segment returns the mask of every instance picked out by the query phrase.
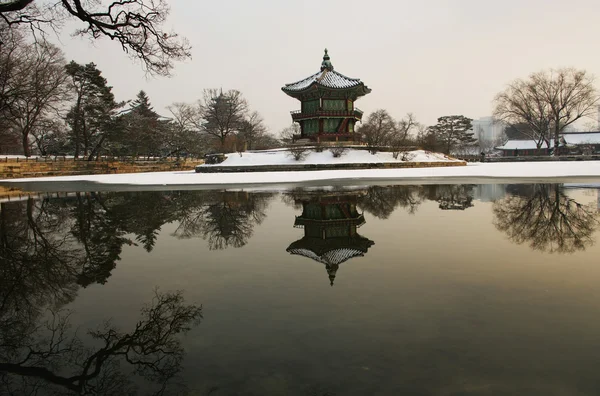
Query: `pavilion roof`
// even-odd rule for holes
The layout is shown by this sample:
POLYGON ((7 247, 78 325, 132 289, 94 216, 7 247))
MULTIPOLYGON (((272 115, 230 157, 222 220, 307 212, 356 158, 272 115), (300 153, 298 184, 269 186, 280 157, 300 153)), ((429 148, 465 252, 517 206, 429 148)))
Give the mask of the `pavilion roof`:
POLYGON ((295 83, 287 84, 282 88, 284 91, 297 92, 305 90, 315 83, 323 87, 337 89, 351 88, 363 84, 358 78, 351 78, 337 72, 337 71, 325 69, 295 83))
POLYGON ((306 257, 326 265, 338 265, 354 257, 360 257, 364 256, 364 252, 358 249, 347 248, 343 248, 331 250, 320 256, 311 250, 304 248, 289 248, 287 251, 292 254, 299 255, 306 257))
POLYGON ((296 82, 285 85, 282 89, 285 92, 292 95, 309 89, 314 86, 330 89, 347 89, 362 86, 363 88, 362 96, 372 91, 360 80, 361 79, 348 77, 334 70, 334 68, 330 61, 330 59, 326 49, 320 71, 308 77, 296 82))
POLYGON ((304 256, 327 265, 338 265, 354 257, 363 256, 374 243, 373 241, 359 235, 349 237, 340 237, 324 239, 312 237, 305 237, 292 243, 287 250, 290 253, 304 256))

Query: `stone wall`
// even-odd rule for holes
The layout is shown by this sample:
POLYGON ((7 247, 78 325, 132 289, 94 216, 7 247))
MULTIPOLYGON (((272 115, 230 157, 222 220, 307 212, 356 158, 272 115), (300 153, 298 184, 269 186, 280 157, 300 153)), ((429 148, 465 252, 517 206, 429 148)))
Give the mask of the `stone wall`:
POLYGON ((106 161, 60 160, 46 161, 31 159, 24 160, 8 159, 0 162, 0 179, 57 176, 96 174, 134 173, 182 170, 190 170, 194 169, 196 165, 203 164, 202 160, 185 160, 178 161, 174 160, 158 161, 106 161))
POLYGON ((226 173, 249 172, 269 172, 292 171, 308 171, 331 170, 346 170, 369 169, 386 169, 409 168, 440 167, 465 166, 467 162, 461 161, 455 161, 453 162, 400 162, 378 163, 352 163, 330 164, 310 164, 276 165, 235 166, 198 166, 195 168, 197 173, 226 173))

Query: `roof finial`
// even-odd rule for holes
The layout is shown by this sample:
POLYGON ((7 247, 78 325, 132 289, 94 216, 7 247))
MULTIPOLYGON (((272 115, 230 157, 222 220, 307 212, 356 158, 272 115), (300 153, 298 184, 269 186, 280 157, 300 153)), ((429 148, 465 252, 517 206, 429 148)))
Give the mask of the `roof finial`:
POLYGON ((329 71, 331 71, 334 69, 329 57, 327 48, 325 48, 324 52, 323 61, 321 65, 321 71, 322 71, 326 69, 329 71))

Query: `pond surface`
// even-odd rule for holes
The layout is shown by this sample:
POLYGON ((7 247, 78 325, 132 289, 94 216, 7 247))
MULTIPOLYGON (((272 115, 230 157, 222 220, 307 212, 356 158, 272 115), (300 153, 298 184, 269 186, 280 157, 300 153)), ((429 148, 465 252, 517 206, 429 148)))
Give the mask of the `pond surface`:
POLYGON ((445 185, 302 189, 275 192, 207 191, 73 193, 66 196, 2 202, 0 210, 0 394, 129 394, 254 395, 600 395, 600 297, 599 198, 597 189, 552 184, 520 185, 445 185))

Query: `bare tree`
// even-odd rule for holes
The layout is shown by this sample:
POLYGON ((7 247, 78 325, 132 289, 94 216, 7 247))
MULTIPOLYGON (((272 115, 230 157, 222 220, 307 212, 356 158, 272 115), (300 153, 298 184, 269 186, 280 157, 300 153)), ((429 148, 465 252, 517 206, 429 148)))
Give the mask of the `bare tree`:
POLYGON ((389 141, 389 144, 392 148, 393 152, 393 156, 396 160, 399 154, 406 147, 411 135, 414 130, 418 129, 420 124, 417 122, 413 113, 407 113, 406 117, 397 122, 397 127, 396 132, 392 135, 389 141))
POLYGON ((196 122, 198 115, 198 110, 194 105, 178 102, 167 107, 171 115, 171 121, 167 130, 165 145, 169 152, 167 156, 176 154, 178 158, 183 151, 196 151, 195 148, 198 139, 198 131, 196 127, 196 122))
POLYGON ((199 106, 199 113, 200 115, 198 128, 205 133, 218 139, 220 143, 221 149, 224 153, 225 147, 225 142, 228 136, 232 135, 240 131, 242 124, 245 119, 248 110, 248 106, 247 102, 240 92, 236 90, 230 90, 226 92, 216 89, 204 89, 204 97, 199 106))
POLYGON ((18 64, 13 70, 14 74, 8 77, 12 82, 8 84, 14 86, 13 93, 5 105, 4 118, 10 128, 21 137, 24 154, 27 156, 31 155, 30 136, 35 128, 39 128, 42 121, 49 115, 61 112, 63 105, 70 95, 69 86, 67 82, 67 76, 64 70, 65 61, 61 50, 48 42, 43 41, 36 44, 27 44, 25 52, 12 52, 9 56, 21 56, 18 64))
POLYGON ((291 125, 279 131, 279 140, 285 145, 287 145, 292 144, 296 136, 300 135, 300 127, 298 123, 292 123, 291 125))
POLYGON ((52 116, 42 118, 32 130, 31 133, 35 147, 41 156, 56 155, 61 153, 66 146, 67 140, 67 133, 66 126, 63 120, 59 117, 50 115, 52 116))
POLYGON ((7 0, 0 3, 0 21, 10 28, 26 25, 30 27, 32 32, 37 33, 43 38, 48 30, 59 31, 65 22, 76 19, 84 25, 74 33, 94 40, 103 37, 107 37, 120 44, 122 49, 131 57, 140 61, 148 74, 169 75, 173 67, 173 60, 183 60, 191 57, 190 46, 187 40, 178 37, 176 33, 164 31, 162 27, 169 13, 169 8, 167 0, 139 0, 113 1, 107 6, 98 1, 70 0, 7 0))
POLYGON ((554 153, 558 154, 559 141, 560 135, 567 127, 583 117, 595 115, 600 97, 597 90, 594 85, 594 78, 584 70, 578 70, 571 68, 564 68, 556 71, 542 72, 536 73, 532 77, 533 82, 540 87, 543 97, 550 107, 551 133, 554 139, 554 153))
POLYGON ((244 148, 250 150, 254 149, 256 144, 267 132, 267 128, 261 115, 256 111, 252 111, 241 123, 238 135, 239 143, 238 151, 244 151, 244 148))
POLYGON ((397 134, 398 127, 396 122, 389 114, 387 110, 379 109, 370 114, 368 118, 357 130, 357 132, 367 144, 372 154, 376 153, 379 147, 389 144, 391 137, 397 134))
POLYGON ((567 127, 583 117, 589 116, 595 113, 599 98, 597 91, 593 84, 593 77, 583 70, 568 68, 556 70, 544 71, 532 74, 527 80, 518 79, 511 83, 505 90, 496 96, 494 114, 496 118, 504 121, 512 126, 523 125, 527 127, 518 130, 536 142, 538 149, 544 144, 550 149, 550 139, 554 139, 554 153, 558 154, 559 139, 560 135, 567 127))

